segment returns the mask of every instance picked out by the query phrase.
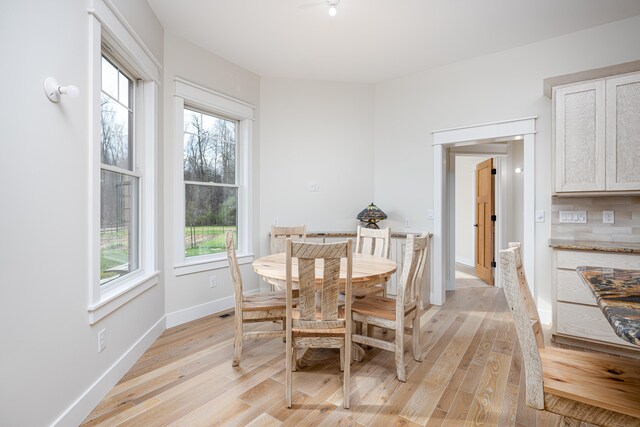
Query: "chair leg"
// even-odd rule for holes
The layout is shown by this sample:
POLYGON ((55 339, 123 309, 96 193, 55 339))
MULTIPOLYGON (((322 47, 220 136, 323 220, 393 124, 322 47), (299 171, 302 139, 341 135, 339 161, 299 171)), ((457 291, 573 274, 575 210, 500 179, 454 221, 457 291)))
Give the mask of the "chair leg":
POLYGON ((345 354, 344 347, 341 347, 340 350, 340 371, 343 372, 344 370, 345 358, 345 354))
POLYGON ((395 360, 398 380, 402 382, 406 382, 406 373, 404 361, 404 330, 403 325, 396 325, 395 348, 395 360))
MULTIPOLYGON (((386 299, 387 295, 387 283, 383 283, 382 286, 382 290, 383 290, 382 294, 386 299)), ((386 328, 382 328, 382 334, 385 335, 387 334, 387 330, 386 328)))
POLYGON ((287 408, 291 408, 292 404, 292 372, 293 352, 292 343, 288 342, 287 341, 286 348, 285 366, 286 384, 285 397, 287 408))
POLYGON ((581 421, 576 419, 565 416, 563 416, 561 422, 561 427, 580 427, 581 421))
POLYGON ((295 372, 297 371, 297 364, 298 366, 297 359, 297 349, 294 347, 292 350, 292 371, 295 372))
POLYGON ((422 363, 423 358, 420 340, 421 331, 420 330, 420 317, 418 312, 418 308, 417 306, 414 313, 412 335, 413 355, 415 360, 422 363))
POLYGON ((240 363, 242 350, 243 330, 242 319, 236 314, 235 325, 234 352, 232 362, 232 366, 238 366, 240 363))
POLYGON ((351 356, 352 345, 349 339, 349 342, 345 342, 344 351, 344 360, 345 362, 343 368, 344 381, 344 386, 343 395, 344 393, 343 405, 345 409, 349 409, 350 405, 350 369, 351 363, 350 363, 352 355, 351 356))

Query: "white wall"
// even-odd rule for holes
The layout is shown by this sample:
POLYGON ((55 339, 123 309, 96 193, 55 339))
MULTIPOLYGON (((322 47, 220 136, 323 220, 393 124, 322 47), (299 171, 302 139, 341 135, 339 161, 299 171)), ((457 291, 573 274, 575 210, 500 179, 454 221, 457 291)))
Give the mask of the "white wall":
MULTIPOLYGON (((158 284, 94 325, 88 322, 89 284, 88 193, 89 189, 88 146, 88 29, 89 17, 85 2, 73 0, 28 2, 0 2, 0 53, 3 62, 0 88, 3 98, 0 104, 0 192, 2 206, 0 210, 0 331, 1 349, 0 426, 42 426, 51 424, 117 362, 164 314, 163 283, 158 284), (43 95, 42 82, 48 75, 57 78, 61 83, 78 85, 81 94, 79 98, 64 97, 59 104, 52 103, 43 95), (97 353, 97 331, 107 329, 107 348, 101 353, 97 353)), ((118 0, 116 4, 127 4, 124 15, 137 31, 139 22, 145 23, 140 36, 158 59, 162 60, 162 28, 145 1, 118 0)), ((77 425, 87 413, 73 409, 61 425, 77 425)), ((90 400, 103 397, 91 394, 90 400)))
MULTIPOLYGON (((373 86, 364 84, 329 83, 270 78, 261 79, 260 216, 261 254, 268 254, 268 235, 273 219, 277 217, 280 225, 306 224, 309 231, 355 231, 357 214, 373 200, 374 176, 384 171, 374 171, 373 149, 373 86), (319 182, 319 192, 308 192, 308 184, 312 181, 319 182)), ((383 204, 377 205, 385 211, 389 208, 383 204)), ((382 164, 378 167, 387 169, 390 165, 382 164)))
MULTIPOLYGON (((414 228, 433 230, 433 222, 427 220, 426 211, 433 208, 432 138, 431 131, 466 125, 470 125, 538 115, 535 156, 536 170, 528 173, 535 173, 536 209, 543 209, 549 214, 551 207, 551 101, 543 96, 542 87, 544 78, 640 59, 640 16, 606 25, 450 65, 377 84, 375 94, 375 163, 376 167, 375 190, 376 202, 385 207, 392 206, 390 224, 400 224, 404 215, 415 217, 414 228)), ((550 312, 551 254, 547 243, 550 227, 548 222, 536 225, 536 285, 539 310, 550 312)))
MULTIPOLYGON (((521 141, 512 141, 509 145, 509 157, 510 163, 507 172, 508 178, 511 182, 511 196, 508 207, 510 211, 506 242, 524 242, 524 222, 523 218, 524 200, 524 174, 528 172, 524 170, 519 174, 515 173, 515 167, 524 168, 524 143, 521 141)), ((550 211, 546 213, 550 217, 550 211)))
MULTIPOLYGON (((163 211, 165 219, 164 228, 164 243, 166 250, 164 259, 166 284, 165 304, 169 324, 173 324, 173 316, 178 316, 182 320, 219 311, 221 300, 227 298, 227 305, 233 295, 233 287, 228 267, 180 276, 176 276, 174 269, 176 262, 173 249, 176 244, 174 214, 174 205, 185 201, 174 200, 173 193, 175 161, 182 165, 183 157, 175 158, 175 144, 182 146, 183 140, 176 141, 174 127, 174 99, 175 87, 174 80, 176 76, 256 106, 260 104, 260 80, 258 76, 200 48, 166 32, 164 43, 165 60, 164 65, 164 110, 166 111, 164 125, 165 140, 164 151, 164 190, 163 211), (213 274, 217 277, 217 287, 212 289, 209 285, 209 279, 213 274)), ((254 229, 256 231, 259 217, 258 182, 258 174, 259 164, 254 160, 253 184, 254 190, 253 211, 254 229)), ((249 265, 242 265, 244 291, 249 291, 258 287, 258 281, 249 265)), ((253 145, 254 159, 259 157, 259 120, 255 120, 253 145)), ((254 252, 258 245, 258 235, 254 232, 253 241, 254 252)), ((259 119, 259 110, 255 114, 259 119)))
POLYGON ((455 250, 456 262, 475 267, 475 185, 476 181, 475 170, 477 164, 485 160, 488 157, 464 156, 460 155, 455 157, 455 250))

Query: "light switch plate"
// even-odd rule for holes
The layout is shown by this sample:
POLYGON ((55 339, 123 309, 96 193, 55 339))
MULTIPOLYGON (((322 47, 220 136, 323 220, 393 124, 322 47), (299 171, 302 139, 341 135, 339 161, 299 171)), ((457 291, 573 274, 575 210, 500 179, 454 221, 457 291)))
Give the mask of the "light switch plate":
POLYGON ((559 211, 559 223, 573 223, 582 224, 587 223, 587 211, 559 211))
POLYGON ((544 223, 545 219, 545 211, 543 210, 536 210, 535 215, 535 221, 538 223, 544 223))
POLYGON ((615 222, 615 220, 614 211, 603 211, 603 221, 602 219, 603 224, 614 224, 615 222))

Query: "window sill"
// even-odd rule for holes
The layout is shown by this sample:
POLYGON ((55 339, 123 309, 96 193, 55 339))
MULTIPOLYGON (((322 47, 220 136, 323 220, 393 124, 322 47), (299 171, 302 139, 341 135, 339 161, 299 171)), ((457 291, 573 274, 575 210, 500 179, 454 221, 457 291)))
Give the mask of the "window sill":
MULTIPOLYGON (((229 265, 226 255, 224 258, 220 258, 196 261, 194 261, 174 266, 174 272, 176 276, 180 276, 218 269, 227 268, 229 265)), ((253 254, 237 254, 237 260, 239 265, 249 264, 249 263, 253 262, 254 258, 253 254)))
POLYGON ((88 307, 89 315, 89 323, 94 324, 136 297, 155 285, 159 282, 159 271, 148 274, 137 276, 119 286, 102 293, 99 302, 88 307))

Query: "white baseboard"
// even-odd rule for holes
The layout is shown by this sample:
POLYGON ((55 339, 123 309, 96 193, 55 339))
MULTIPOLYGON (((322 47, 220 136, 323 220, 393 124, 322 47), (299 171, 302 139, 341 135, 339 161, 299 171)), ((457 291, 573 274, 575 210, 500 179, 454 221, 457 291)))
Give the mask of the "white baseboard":
POLYGON ((151 345, 162 333, 166 329, 164 316, 146 332, 103 374, 66 410, 52 423, 52 426, 60 427, 69 426, 78 426, 91 412, 117 383, 131 368, 135 363, 151 345))
MULTIPOLYGON (((202 304, 175 311, 166 315, 166 329, 170 328, 207 316, 227 310, 234 307, 234 295, 225 297, 202 304)), ((250 294, 260 292, 262 289, 256 289, 249 291, 243 293, 245 294, 250 294)))
POLYGON ((465 265, 469 267, 475 267, 475 263, 473 259, 469 258, 456 256, 455 261, 456 259, 456 263, 459 263, 465 265))

